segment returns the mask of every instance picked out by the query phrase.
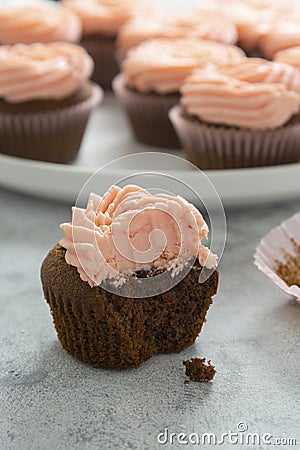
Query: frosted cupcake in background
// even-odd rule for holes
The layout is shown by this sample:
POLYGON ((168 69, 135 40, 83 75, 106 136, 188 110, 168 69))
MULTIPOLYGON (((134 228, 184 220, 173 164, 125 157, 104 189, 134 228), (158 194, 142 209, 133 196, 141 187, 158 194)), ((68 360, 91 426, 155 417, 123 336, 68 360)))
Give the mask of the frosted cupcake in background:
POLYGON ((271 27, 279 20, 285 17, 292 17, 299 10, 293 1, 277 0, 211 0, 208 2, 203 0, 198 1, 198 11, 210 11, 218 14, 222 13, 234 23, 237 29, 238 37, 238 45, 249 54, 253 54, 263 56, 259 47, 260 41, 266 34, 271 27))
POLYGON ((39 1, 41 2, 29 3, 27 5, 11 6, 0 6, 0 44, 12 44, 21 43, 28 44, 38 42, 58 42, 56 41, 76 42, 80 41, 81 37, 82 27, 79 17, 74 13, 60 4, 39 1))
POLYGON ((266 58, 273 59, 275 54, 283 50, 288 49, 292 47, 300 46, 300 11, 299 9, 295 15, 291 13, 288 17, 284 17, 279 19, 272 24, 265 35, 260 38, 259 43, 259 47, 261 52, 266 58))
POLYGON ((70 43, 46 43, 6 45, 0 46, 0 152, 13 156, 62 163, 68 163, 74 160, 77 155, 90 112, 99 104, 102 96, 101 88, 89 82, 89 78, 93 70, 93 61, 83 48, 70 43))
POLYGON ((149 145, 168 148, 179 148, 180 144, 168 116, 168 110, 179 102, 179 88, 186 76, 190 74, 195 67, 205 67, 209 65, 233 65, 245 58, 244 52, 236 47, 206 40, 201 40, 194 38, 188 39, 155 39, 146 41, 129 51, 121 67, 121 74, 116 77, 113 84, 113 89, 129 118, 134 135, 137 140, 149 145))
POLYGON ((300 46, 300 8, 295 11, 291 11, 290 14, 287 14, 274 20, 272 24, 264 35, 260 38, 259 42, 259 46, 261 53, 265 58, 274 59, 274 55, 282 50, 288 49, 292 47, 300 46))
POLYGON ((259 64, 253 64, 251 59, 247 59, 228 70, 208 70, 196 71, 185 80, 181 88, 181 104, 170 111, 170 117, 190 161, 202 169, 221 169, 245 167, 251 167, 298 162, 300 158, 299 140, 300 136, 299 108, 300 104, 299 87, 299 74, 287 65, 277 65, 263 61, 259 64))
POLYGON ((122 188, 113 185, 103 197, 91 194, 86 208, 72 208, 72 222, 60 225, 66 236, 49 252, 42 265, 41 276, 45 298, 50 307, 59 339, 66 351, 85 362, 98 367, 126 368, 137 367, 157 353, 178 352, 193 344, 205 321, 205 316, 218 287, 217 259, 201 241, 208 236, 208 227, 199 211, 182 197, 163 194, 153 194, 137 186, 129 185, 122 188), (198 277, 208 269, 210 276, 200 282, 198 277))
POLYGON ((155 10, 155 4, 149 0, 63 0, 63 5, 68 8, 79 16, 82 22, 83 30, 83 36, 81 44, 93 58, 95 63, 95 68, 92 79, 101 85, 104 89, 110 89, 112 80, 119 70, 119 67, 116 60, 116 48, 115 43, 117 34, 121 26, 128 20, 136 15, 144 13, 148 16, 155 10))
POLYGON ((174 14, 170 15, 164 14, 157 14, 150 17, 146 15, 140 15, 127 22, 119 31, 117 41, 117 46, 119 51, 120 59, 123 59, 127 51, 131 48, 136 46, 142 42, 150 39, 159 38, 175 39, 188 38, 206 39, 226 44, 235 44, 237 40, 237 31, 235 25, 228 18, 221 14, 206 12, 199 13, 193 11, 188 13, 174 14))

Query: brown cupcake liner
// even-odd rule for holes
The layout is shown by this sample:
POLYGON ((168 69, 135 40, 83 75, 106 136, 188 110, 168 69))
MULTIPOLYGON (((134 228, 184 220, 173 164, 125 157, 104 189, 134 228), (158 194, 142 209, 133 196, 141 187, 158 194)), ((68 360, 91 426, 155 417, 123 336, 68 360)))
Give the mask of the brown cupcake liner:
POLYGON ((90 113, 100 103, 102 96, 102 91, 98 86, 92 85, 91 94, 87 99, 76 104, 58 109, 35 112, 0 113, 0 153, 23 158, 58 163, 70 163, 75 159, 79 151, 82 139, 90 113))
POLYGON ((136 139, 141 142, 148 145, 159 147, 176 149, 181 147, 179 141, 172 124, 168 116, 168 111, 179 102, 179 95, 169 95, 165 96, 156 94, 143 94, 126 87, 123 75, 119 74, 113 81, 113 90, 128 116, 133 133, 136 139))
POLYGON ((203 123, 196 118, 191 118, 184 116, 182 107, 176 106, 170 111, 169 116, 177 133, 187 157, 190 161, 201 169, 220 169, 243 168, 295 163, 300 161, 300 123, 288 124, 277 129, 259 130, 254 130, 243 128, 237 128, 203 123))
POLYGON ((117 47, 115 51, 115 58, 119 66, 120 68, 126 56, 126 52, 117 47))
POLYGON ((45 298, 50 307, 58 336, 64 349, 69 353, 79 359, 96 367, 126 368, 137 367, 157 353, 178 352, 193 344, 200 331, 205 320, 206 313, 212 302, 212 296, 217 292, 218 278, 218 271, 214 272, 204 284, 200 286, 198 282, 201 266, 194 267, 179 284, 163 294, 145 298, 137 298, 123 297, 105 290, 100 287, 91 288, 88 283, 81 280, 76 268, 67 264, 65 260, 65 250, 58 245, 52 249, 43 262, 41 270, 41 276, 45 298))
POLYGON ((97 83, 106 90, 111 90, 111 84, 113 79, 119 72, 119 65, 116 56, 116 47, 115 43, 116 39, 115 37, 107 37, 98 35, 96 36, 89 36, 82 39, 80 45, 85 48, 92 58, 93 58, 95 66, 94 68, 94 72, 92 76, 92 80, 97 83))

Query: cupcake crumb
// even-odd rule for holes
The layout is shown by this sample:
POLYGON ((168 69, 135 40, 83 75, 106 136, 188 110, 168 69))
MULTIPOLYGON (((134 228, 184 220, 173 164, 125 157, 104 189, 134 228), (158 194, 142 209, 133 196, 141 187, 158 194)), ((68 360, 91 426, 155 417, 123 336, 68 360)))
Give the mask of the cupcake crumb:
MULTIPOLYGON (((186 368, 185 374, 189 377, 191 381, 206 382, 212 381, 216 373, 215 366, 211 365, 211 361, 209 359, 206 365, 205 360, 207 359, 203 358, 192 358, 189 360, 183 361, 183 364, 186 368)), ((189 384, 189 380, 186 380, 185 384, 189 384)))
POLYGON ((186 379, 184 382, 185 385, 188 385, 190 382, 190 380, 186 379))
POLYGON ((291 240, 293 246, 294 254, 291 254, 285 251, 284 254, 284 262, 282 262, 277 260, 275 270, 278 276, 284 280, 289 287, 293 285, 300 286, 300 245, 293 237, 291 240))

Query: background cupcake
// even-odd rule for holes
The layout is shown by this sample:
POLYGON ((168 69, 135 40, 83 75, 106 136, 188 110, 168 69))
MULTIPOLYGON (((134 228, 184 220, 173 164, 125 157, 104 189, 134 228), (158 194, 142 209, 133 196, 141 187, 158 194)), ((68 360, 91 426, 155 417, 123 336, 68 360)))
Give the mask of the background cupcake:
POLYGON ((106 89, 110 89, 112 80, 119 70, 115 55, 116 51, 115 42, 118 30, 124 23, 136 14, 146 11, 151 13, 153 9, 153 4, 147 0, 130 0, 126 1, 120 0, 64 0, 63 3, 66 7, 73 11, 80 17, 83 27, 83 37, 81 43, 93 58, 95 63, 95 70, 92 79, 106 89))
POLYGON ((155 39, 144 42, 129 51, 122 65, 122 72, 116 78, 113 84, 114 91, 128 115, 135 137, 141 142, 159 147, 174 148, 181 147, 168 116, 168 110, 179 102, 179 88, 185 77, 196 67, 204 67, 209 64, 234 64, 245 57, 244 53, 236 47, 210 41, 201 40, 194 38, 188 39, 155 39))
POLYGON ((265 35, 273 24, 284 17, 292 17, 298 9, 293 1, 275 0, 229 0, 225 1, 221 0, 212 0, 209 2, 202 0, 198 4, 198 11, 210 11, 218 14, 222 13, 234 23, 237 29, 238 37, 238 45, 249 54, 254 54, 262 56, 260 48, 260 41, 265 35))
POLYGON ((168 15, 166 14, 157 14, 150 17, 144 14, 136 17, 129 21, 119 30, 117 42, 117 46, 122 58, 129 49, 147 40, 157 38, 177 39, 184 38, 190 38, 207 39, 226 44, 235 44, 237 40, 237 31, 235 25, 225 15, 208 12, 198 12, 194 11, 189 13, 168 15))
POLYGON ((0 7, 0 44, 7 44, 24 43, 28 44, 36 42, 53 42, 57 41, 78 42, 81 38, 82 27, 81 22, 77 15, 70 10, 64 7, 60 4, 39 1, 41 2, 31 3, 24 5, 4 7, 0 7))
POLYGON ((75 159, 79 149, 81 141, 90 112, 99 102, 101 98, 101 89, 88 81, 93 69, 93 62, 84 49, 73 44, 67 43, 37 44, 17 44, 12 46, 4 45, 0 47, 0 152, 15 156, 46 161, 68 163, 75 159))
POLYGON ((299 93, 290 90, 282 83, 261 82, 255 83, 240 80, 215 71, 197 71, 187 78, 181 87, 181 106, 171 109, 170 116, 172 121, 190 161, 203 169, 220 169, 269 165, 296 162, 300 160, 299 142, 300 134, 300 126, 298 116, 300 101, 299 93))
POLYGON ((156 353, 178 352, 192 344, 201 330, 207 311, 218 286, 218 274, 215 268, 217 259, 200 241, 207 236, 208 228, 199 211, 181 197, 161 194, 153 195, 138 186, 126 186, 122 188, 114 186, 102 197, 91 193, 86 209, 72 208, 72 222, 60 225, 66 236, 50 252, 42 264, 41 275, 45 297, 50 306, 58 336, 64 348, 74 356, 97 367, 103 366, 117 368, 137 367, 156 353), (211 270, 211 276, 200 284, 199 277, 204 267, 211 270), (155 292, 148 288, 149 283, 155 284, 155 292), (162 246, 161 232, 166 238, 162 246), (148 244, 151 235, 151 249, 148 244))

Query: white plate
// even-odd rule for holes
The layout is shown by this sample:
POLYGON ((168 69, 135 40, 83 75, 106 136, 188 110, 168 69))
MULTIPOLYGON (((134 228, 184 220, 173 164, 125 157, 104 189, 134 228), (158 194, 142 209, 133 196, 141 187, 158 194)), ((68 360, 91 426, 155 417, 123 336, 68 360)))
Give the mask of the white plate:
MULTIPOLYGON (((80 155, 74 165, 65 165, 41 162, 0 155, 0 185, 15 190, 38 196, 66 202, 74 203, 80 190, 89 177, 98 169, 112 160, 129 154, 155 150, 154 154, 142 161, 136 157, 135 170, 157 170, 162 171, 168 175, 179 178, 193 188, 199 191, 199 173, 188 169, 188 165, 184 166, 175 159, 170 167, 168 162, 162 162, 157 149, 139 144, 131 136, 125 117, 112 94, 107 94, 101 106, 92 116, 84 139, 80 155)), ((226 206, 268 202, 300 197, 300 163, 262 168, 213 171, 205 172, 218 192, 223 202, 226 206)), ((133 171, 131 159, 129 168, 127 159, 120 161, 116 167, 102 170, 101 177, 97 179, 97 192, 102 193, 118 179, 131 175, 133 171)), ((168 152, 183 157, 183 153, 179 151, 173 152, 168 152)))

